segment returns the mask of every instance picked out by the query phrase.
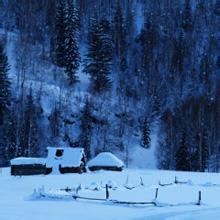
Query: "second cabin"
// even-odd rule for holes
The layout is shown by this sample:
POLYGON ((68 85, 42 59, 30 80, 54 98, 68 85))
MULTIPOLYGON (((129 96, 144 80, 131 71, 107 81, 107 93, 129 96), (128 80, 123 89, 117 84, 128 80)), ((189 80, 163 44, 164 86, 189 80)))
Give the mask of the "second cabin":
POLYGON ((103 152, 99 154, 98 154, 95 158, 91 159, 87 164, 88 169, 91 171, 105 170, 112 171, 122 171, 124 167, 124 163, 118 158, 116 156, 109 152, 103 152))
POLYGON ((84 150, 83 148, 71 148, 67 147, 63 148, 59 148, 47 147, 48 155, 46 159, 46 174, 53 173, 81 173, 86 172, 85 166, 86 160, 84 150))

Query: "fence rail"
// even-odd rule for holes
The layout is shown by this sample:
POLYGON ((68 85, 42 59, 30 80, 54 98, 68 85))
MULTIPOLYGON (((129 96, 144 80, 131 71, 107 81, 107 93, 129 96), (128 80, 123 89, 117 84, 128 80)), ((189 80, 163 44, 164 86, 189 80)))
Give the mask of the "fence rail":
POLYGON ((103 198, 88 197, 80 196, 79 193, 80 189, 81 191, 81 187, 74 190, 71 190, 71 189, 67 187, 66 189, 60 189, 60 191, 64 191, 64 190, 69 194, 67 195, 65 194, 62 198, 62 195, 58 194, 57 195, 53 193, 52 194, 44 192, 44 187, 40 188, 37 191, 35 188, 34 193, 34 195, 38 198, 51 198, 56 199, 56 197, 60 199, 65 198, 67 198, 77 200, 100 201, 114 204, 136 205, 152 205, 158 207, 169 206, 173 206, 188 205, 186 204, 193 205, 202 205, 202 193, 200 190, 198 193, 198 198, 197 202, 195 202, 184 204, 180 204, 174 205, 176 204, 162 203, 158 202, 159 190, 159 188, 156 188, 155 191, 155 196, 153 200, 151 201, 124 201, 113 199, 109 199, 110 195, 110 189, 108 185, 106 183, 105 190, 105 197, 103 198), (72 193, 73 191, 74 193, 74 194, 72 193))

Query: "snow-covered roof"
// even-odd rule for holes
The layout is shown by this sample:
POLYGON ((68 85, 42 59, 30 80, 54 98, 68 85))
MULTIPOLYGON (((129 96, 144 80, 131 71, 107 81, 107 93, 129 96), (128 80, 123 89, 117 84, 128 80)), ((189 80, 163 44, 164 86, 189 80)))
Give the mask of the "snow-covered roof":
POLYGON ((11 165, 27 165, 36 164, 40 164, 45 165, 45 158, 39 158, 23 157, 17 157, 19 158, 15 158, 10 161, 11 165))
POLYGON ((84 149, 82 148, 69 148, 71 147, 58 148, 48 147, 48 155, 46 161, 46 166, 49 167, 53 167, 59 164, 63 167, 78 167, 81 165, 81 161, 84 155, 84 149), (56 156, 57 151, 60 151, 58 150, 62 151, 62 155, 56 156))
POLYGON ((116 157, 116 156, 109 152, 103 152, 99 154, 95 157, 96 158, 91 159, 87 164, 88 167, 99 166, 108 166, 119 167, 123 167, 124 165, 123 161, 122 161, 116 157))

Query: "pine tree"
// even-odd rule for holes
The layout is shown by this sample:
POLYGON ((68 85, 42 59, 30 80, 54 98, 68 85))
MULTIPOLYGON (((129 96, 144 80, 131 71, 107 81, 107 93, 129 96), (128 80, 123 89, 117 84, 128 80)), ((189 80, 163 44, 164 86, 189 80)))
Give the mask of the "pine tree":
POLYGON ((79 19, 78 12, 74 5, 73 6, 73 1, 69 0, 68 0, 67 9, 67 13, 65 39, 65 71, 68 77, 69 82, 71 85, 77 82, 76 72, 79 67, 80 58, 78 42, 79 23, 79 19))
POLYGON ((11 111, 9 116, 7 122, 6 128, 4 133, 5 133, 6 139, 5 141, 6 145, 5 154, 5 159, 9 160, 16 157, 17 147, 17 140, 16 131, 18 124, 17 126, 17 121, 15 120, 17 116, 16 115, 17 113, 14 108, 11 111))
POLYGON ((88 97, 86 101, 86 102, 83 108, 82 114, 80 120, 81 121, 80 126, 80 133, 79 138, 80 146, 84 148, 87 159, 90 159, 91 155, 91 146, 92 128, 92 115, 90 103, 89 104, 88 97))
POLYGON ((220 56, 218 56, 217 61, 217 65, 219 69, 220 67, 220 56))
POLYGON ((160 99, 158 95, 156 94, 155 94, 152 99, 152 110, 151 117, 156 120, 159 118, 160 114, 160 107, 161 109, 160 103, 160 99))
POLYGON ((202 139, 202 171, 204 172, 206 169, 208 164, 209 154, 208 139, 208 135, 207 130, 208 129, 204 128, 202 139))
POLYGON ((175 42, 174 40, 174 45, 173 60, 174 70, 178 73, 182 73, 183 71, 184 63, 185 51, 185 47, 184 36, 182 32, 181 32, 178 39, 175 42))
POLYGON ((145 18, 145 22, 140 34, 138 36, 136 40, 140 45, 141 47, 141 66, 144 72, 147 73, 150 69, 151 65, 152 67, 153 50, 156 44, 157 36, 153 14, 151 14, 145 18))
POLYGON ((164 134, 164 138, 162 135, 161 137, 158 141, 159 143, 158 148, 156 152, 156 153, 158 160, 157 159, 158 167, 159 169, 163 169, 165 170, 172 169, 171 164, 171 157, 170 159, 171 151, 171 146, 168 144, 169 140, 166 134, 164 134))
POLYGON ((65 67, 65 41, 66 23, 67 16, 66 7, 66 0, 59 0, 57 4, 56 10, 55 27, 55 58, 57 66, 61 67, 65 67))
POLYGON ((29 94, 28 94, 25 108, 24 117, 24 121, 22 126, 22 130, 20 143, 20 147, 22 150, 21 154, 23 155, 21 156, 29 156, 27 157, 34 156, 39 156, 40 151, 39 140, 39 127, 38 122, 37 107, 34 102, 32 92, 32 88, 30 88, 29 94))
POLYGON ((191 144, 190 151, 190 159, 191 171, 199 171, 199 143, 200 137, 198 133, 197 134, 197 130, 194 126, 192 129, 191 127, 191 133, 190 146, 191 144))
POLYGON ((134 4, 133 6, 133 2, 132 0, 128 0, 127 4, 126 13, 126 25, 127 39, 128 41, 132 40, 136 31, 135 26, 135 14, 133 8, 134 4))
POLYGON ((101 93, 110 89, 111 87, 111 81, 109 77, 110 73, 111 73, 112 55, 112 43, 110 35, 110 30, 109 23, 108 21, 104 19, 99 22, 96 16, 91 19, 91 24, 89 28, 88 41, 88 51, 86 56, 84 72, 90 75, 92 91, 96 93, 101 93))
POLYGON ((191 31, 193 27, 192 14, 191 9, 191 5, 190 0, 185 0, 185 2, 182 18, 182 26, 185 31, 191 31))
POLYGON ((170 125, 170 124, 166 123, 169 121, 166 119, 170 118, 171 114, 170 110, 168 108, 164 113, 162 118, 160 128, 159 126, 159 131, 160 137, 158 140, 158 145, 156 151, 157 158, 158 168, 163 169, 173 169, 176 167, 173 167, 173 157, 170 155, 173 155, 172 141, 170 137, 170 130, 172 129, 170 125))
POLYGON ((9 113, 11 102, 11 90, 10 86, 11 84, 8 75, 9 68, 8 59, 4 51, 3 43, 0 43, 0 125, 2 125, 4 121, 5 116, 9 113))
POLYGON ((55 106, 51 113, 49 117, 50 125, 52 137, 53 138, 59 137, 60 133, 61 122, 60 121, 61 113, 58 107, 57 106, 56 104, 55 106))
POLYGON ((218 16, 220 16, 220 0, 216 0, 216 2, 214 8, 214 13, 218 16))
POLYGON ((211 80, 210 80, 212 72, 210 60, 209 55, 206 53, 204 53, 201 60, 200 67, 200 79, 203 87, 204 95, 206 95, 208 97, 210 96, 211 80))
POLYGON ((176 152, 175 156, 176 166, 176 170, 187 171, 189 171, 190 166, 189 161, 189 153, 186 140, 186 135, 185 131, 182 131, 180 143, 180 145, 176 152))
POLYGON ((141 146, 144 148, 148 148, 146 149, 150 148, 150 144, 151 140, 150 135, 150 128, 149 123, 146 117, 145 117, 143 121, 141 132, 141 137, 142 135, 141 142, 141 146))
POLYGON ((127 50, 126 45, 127 47, 126 36, 126 31, 125 20, 123 16, 123 12, 120 4, 118 0, 115 12, 113 24, 114 28, 114 48, 116 56, 119 58, 119 62, 120 70, 124 73, 127 68, 127 50))

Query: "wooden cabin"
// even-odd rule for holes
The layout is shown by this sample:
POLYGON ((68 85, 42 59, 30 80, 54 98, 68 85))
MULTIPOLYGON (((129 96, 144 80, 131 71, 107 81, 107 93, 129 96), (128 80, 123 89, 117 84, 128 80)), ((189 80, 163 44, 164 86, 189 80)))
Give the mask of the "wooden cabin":
POLYGON ((46 172, 47 174, 52 173, 82 173, 86 171, 85 166, 86 160, 84 150, 83 148, 69 148, 71 147, 57 148, 49 147, 47 148, 48 152, 48 155, 46 161, 46 172))
POLYGON ((34 158, 22 157, 16 158, 11 160, 11 175, 19 175, 17 176, 27 175, 48 174, 53 173, 57 174, 72 173, 82 173, 86 171, 85 166, 86 160, 83 148, 72 148, 68 147, 60 148, 49 147, 47 148, 48 154, 47 158, 34 158))
POLYGON ((23 157, 20 157, 13 159, 9 162, 11 162, 11 175, 21 176, 24 175, 32 175, 45 174, 46 169, 45 162, 45 158, 33 158, 23 157))
POLYGON ((103 170, 116 171, 122 171, 124 167, 124 163, 114 155, 112 153, 108 152, 103 152, 99 154, 98 154, 95 158, 91 159, 87 164, 88 169, 91 171, 103 170))

